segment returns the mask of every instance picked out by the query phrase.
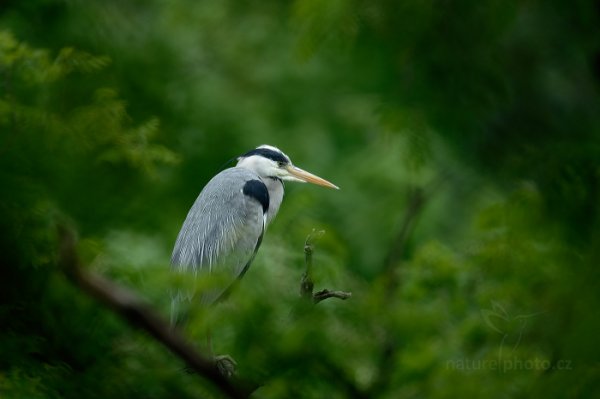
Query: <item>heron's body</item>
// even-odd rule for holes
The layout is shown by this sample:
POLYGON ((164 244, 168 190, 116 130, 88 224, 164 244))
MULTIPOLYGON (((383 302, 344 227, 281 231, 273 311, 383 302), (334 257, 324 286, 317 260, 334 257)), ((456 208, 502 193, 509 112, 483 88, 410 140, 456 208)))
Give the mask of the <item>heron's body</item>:
MULTIPOLYGON (((254 171, 241 167, 233 167, 223 171, 210 180, 198 197, 190 210, 177 239, 171 259, 172 264, 175 269, 186 272, 213 272, 213 267, 221 272, 230 273, 233 280, 243 275, 249 266, 260 244, 267 225, 277 213, 284 195, 283 182, 271 179, 265 183, 254 171), (211 210, 216 208, 225 210, 217 217, 211 210)), ((222 292, 213 292, 211 297, 222 294, 222 292)), ((210 301, 217 298, 203 298, 210 301)))
MULTIPOLYGON (((283 180, 307 181, 326 186, 338 188, 332 184, 292 165, 288 157, 275 147, 262 146, 241 156, 236 167, 224 170, 211 179, 201 192, 188 213, 176 241, 171 260, 173 268, 178 271, 195 273, 202 272, 212 273, 217 272, 227 275, 227 284, 201 293, 201 302, 210 303, 219 299, 239 277, 243 276, 252 262, 261 243, 266 228, 278 212, 284 193, 283 180)), ((184 295, 189 298, 194 295, 184 295)))

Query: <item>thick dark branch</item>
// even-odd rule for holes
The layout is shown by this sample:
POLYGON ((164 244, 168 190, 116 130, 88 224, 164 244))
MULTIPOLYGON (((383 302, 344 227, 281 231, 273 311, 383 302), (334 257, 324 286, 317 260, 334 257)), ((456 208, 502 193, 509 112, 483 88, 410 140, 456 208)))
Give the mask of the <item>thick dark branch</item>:
POLYGON ((76 253, 74 233, 61 226, 60 231, 60 262, 69 278, 79 287, 108 306, 114 311, 119 314, 130 324, 146 331, 165 346, 178 357, 185 361, 189 368, 208 380, 230 398, 247 398, 258 387, 249 383, 236 379, 228 379, 220 373, 214 361, 198 352, 183 336, 179 331, 174 328, 138 296, 134 293, 97 274, 84 270, 76 253))

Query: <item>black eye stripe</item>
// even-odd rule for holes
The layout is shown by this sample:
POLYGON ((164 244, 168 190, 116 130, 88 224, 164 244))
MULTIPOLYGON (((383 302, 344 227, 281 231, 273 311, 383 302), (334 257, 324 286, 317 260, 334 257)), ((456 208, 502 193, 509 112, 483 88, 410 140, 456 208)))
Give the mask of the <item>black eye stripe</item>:
POLYGON ((246 153, 241 156, 243 158, 248 157, 254 155, 261 156, 268 159, 285 164, 289 164, 289 159, 281 153, 270 149, 264 148, 258 148, 250 151, 246 153))

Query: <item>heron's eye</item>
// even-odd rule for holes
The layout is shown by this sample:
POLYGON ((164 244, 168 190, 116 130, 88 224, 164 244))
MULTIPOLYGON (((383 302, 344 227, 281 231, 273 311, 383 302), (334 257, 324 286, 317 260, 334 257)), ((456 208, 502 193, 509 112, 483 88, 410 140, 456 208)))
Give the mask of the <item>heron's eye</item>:
POLYGON ((285 162, 279 161, 278 163, 277 161, 277 166, 281 168, 285 166, 285 162))

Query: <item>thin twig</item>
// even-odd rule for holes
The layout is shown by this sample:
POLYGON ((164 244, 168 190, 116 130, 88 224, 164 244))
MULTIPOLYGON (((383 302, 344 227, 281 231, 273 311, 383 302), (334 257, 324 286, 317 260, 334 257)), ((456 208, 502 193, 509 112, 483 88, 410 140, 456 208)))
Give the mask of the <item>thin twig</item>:
POLYGON ((385 266, 386 271, 393 269, 404 253, 407 241, 416 223, 418 217, 425 203, 426 199, 424 189, 417 187, 412 190, 408 204, 403 216, 399 231, 393 241, 388 254, 385 260, 385 266))
POLYGON ((300 292, 303 298, 311 300, 316 304, 328 298, 338 298, 344 300, 351 297, 351 292, 339 291, 331 291, 327 289, 322 290, 314 294, 314 282, 312 278, 313 261, 312 257, 314 250, 314 243, 324 235, 325 231, 321 230, 313 230, 313 231, 306 237, 304 248, 306 269, 301 279, 300 292))
POLYGON ((314 282, 312 278, 312 268, 313 264, 312 260, 313 250, 313 242, 320 238, 324 234, 323 230, 318 231, 314 230, 307 236, 304 247, 305 257, 305 261, 306 269, 302 276, 301 282, 300 293, 303 298, 311 299, 313 295, 314 286, 314 282))
POLYGON ((59 227, 60 241, 60 262, 66 274, 76 285, 108 306, 115 312, 119 314, 131 325, 146 331, 173 353, 187 363, 189 368, 205 378, 226 395, 231 398, 248 398, 259 386, 239 379, 228 379, 220 373, 214 361, 210 358, 198 352, 184 337, 178 330, 174 328, 136 294, 95 273, 84 270, 75 250, 75 241, 74 234, 65 227, 59 227))
POLYGON ((384 261, 384 268, 383 272, 386 278, 386 296, 391 297, 399 285, 398 265, 406 255, 406 249, 410 237, 423 211, 425 205, 431 196, 444 182, 449 177, 449 173, 444 173, 434 179, 423 187, 414 187, 410 192, 410 196, 402 218, 398 232, 393 240, 388 253, 384 261))
MULTIPOLYGON (((406 246, 427 201, 431 195, 445 180, 449 175, 444 173, 423 188, 419 187, 412 189, 406 210, 404 212, 398 233, 393 241, 384 263, 384 271, 386 287, 385 292, 386 304, 392 303, 391 299, 395 294, 400 284, 399 273, 399 265, 401 261, 406 255, 406 246)), ((383 339, 381 351, 381 359, 378 366, 377 378, 373 383, 368 391, 371 396, 378 396, 389 382, 393 372, 393 362, 399 347, 398 340, 387 330, 383 339)))
POLYGON ((352 292, 340 291, 330 291, 326 289, 325 289, 313 294, 313 299, 315 303, 317 303, 323 300, 330 298, 338 298, 344 300, 348 299, 352 296, 352 292))

